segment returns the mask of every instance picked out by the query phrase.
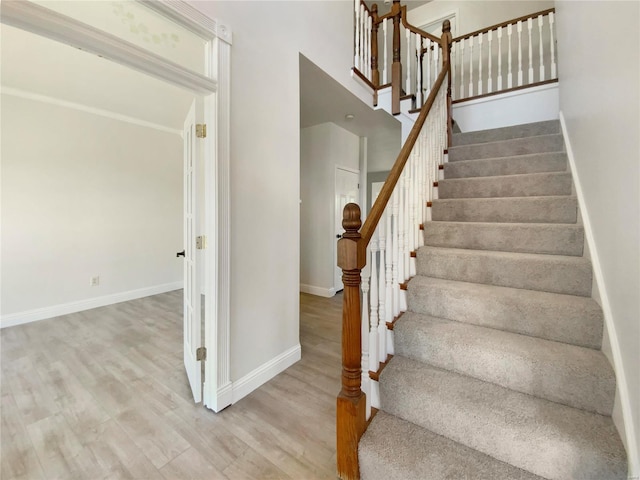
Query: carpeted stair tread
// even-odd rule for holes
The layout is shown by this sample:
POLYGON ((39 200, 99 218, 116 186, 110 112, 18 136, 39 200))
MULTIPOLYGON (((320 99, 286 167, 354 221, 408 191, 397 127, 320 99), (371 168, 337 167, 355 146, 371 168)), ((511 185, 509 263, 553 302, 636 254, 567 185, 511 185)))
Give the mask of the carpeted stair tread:
POLYGON ((601 347, 603 327, 603 316, 601 308, 592 298, 575 296, 448 280, 418 275, 412 278, 408 285, 408 304, 411 311, 475 325, 483 326, 596 349, 601 347))
POLYGON ((536 197, 489 198, 479 199, 452 199, 434 200, 432 207, 432 220, 437 221, 463 221, 513 223, 576 223, 577 217, 577 201, 575 196, 542 196, 536 197))
POLYGON ((472 178, 446 179, 439 181, 438 190, 439 199, 456 198, 518 197, 535 196, 547 196, 570 195, 572 191, 572 181, 571 174, 567 172, 544 172, 540 173, 521 174, 509 176, 491 176, 472 178))
POLYGON ((491 142, 525 137, 536 136, 551 134, 557 134, 561 132, 559 120, 544 121, 511 126, 471 132, 461 132, 452 136, 452 145, 457 146, 491 142))
POLYGON ((544 480, 535 475, 507 464, 392 415, 379 411, 367 429, 358 447, 361 480, 367 480, 544 480))
POLYGON ((438 278, 557 293, 582 296, 590 296, 592 287, 592 275, 591 262, 582 257, 487 251, 424 246, 417 250, 417 274, 438 278))
POLYGON ((606 415, 611 415, 615 392, 615 376, 604 354, 597 350, 459 322, 411 312, 406 312, 394 325, 394 346, 395 354, 502 386, 510 389, 570 406, 606 415))
POLYGON ((449 147, 448 152, 448 161, 452 162, 464 160, 503 157, 536 153, 559 152, 564 151, 564 142, 561 134, 550 134, 521 138, 517 138, 506 140, 449 147))
POLYGON ((479 159, 451 162, 444 163, 444 179, 457 178, 468 178, 500 175, 505 176, 530 173, 549 172, 565 172, 567 169, 567 157, 565 152, 552 152, 546 153, 522 155, 506 157, 479 159))
POLYGON ((501 223, 479 222, 455 222, 434 221, 426 223, 424 231, 424 241, 427 246, 502 251, 580 256, 583 254, 584 232, 582 225, 569 224, 501 223))
POLYGON ((614 480, 626 478, 626 464, 625 451, 611 418, 552 402, 396 355, 382 372, 380 378, 380 394, 382 410, 512 465, 548 479, 614 480))

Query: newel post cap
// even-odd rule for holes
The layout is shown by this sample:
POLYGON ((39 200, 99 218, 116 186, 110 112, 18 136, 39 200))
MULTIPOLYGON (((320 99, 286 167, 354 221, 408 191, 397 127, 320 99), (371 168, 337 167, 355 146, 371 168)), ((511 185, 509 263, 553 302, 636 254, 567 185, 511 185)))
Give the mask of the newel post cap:
POLYGON ((365 264, 365 259, 364 248, 360 247, 361 241, 361 236, 359 230, 362 224, 360 207, 354 203, 349 203, 344 207, 342 225, 345 231, 342 237, 338 242, 337 254, 338 260, 338 267, 344 270, 351 270, 362 269, 365 264))

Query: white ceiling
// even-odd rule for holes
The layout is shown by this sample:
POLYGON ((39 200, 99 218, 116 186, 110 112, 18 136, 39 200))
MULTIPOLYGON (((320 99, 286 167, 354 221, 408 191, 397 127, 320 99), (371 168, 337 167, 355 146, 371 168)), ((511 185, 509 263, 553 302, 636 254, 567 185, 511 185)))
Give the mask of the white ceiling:
POLYGON ((184 119, 193 100, 193 94, 174 86, 97 56, 80 50, 13 27, 2 25, 0 33, 0 50, 2 63, 1 86, 55 98, 132 117, 149 122, 176 129, 182 129, 184 119))
POLYGON ((368 151, 376 151, 376 156, 388 156, 391 162, 395 159, 400 149, 401 129, 400 122, 383 110, 373 110, 371 106, 364 103, 322 70, 305 57, 300 54, 300 127, 304 128, 324 123, 331 122, 359 136, 368 138, 368 151), (353 114, 354 118, 349 120, 344 117, 348 114, 353 114))

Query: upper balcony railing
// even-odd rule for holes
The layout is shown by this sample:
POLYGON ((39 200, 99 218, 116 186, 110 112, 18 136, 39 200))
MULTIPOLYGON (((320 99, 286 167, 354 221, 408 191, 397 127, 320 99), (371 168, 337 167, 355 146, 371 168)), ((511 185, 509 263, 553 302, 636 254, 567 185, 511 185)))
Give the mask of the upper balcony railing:
POLYGON ((452 72, 452 96, 454 101, 503 92, 514 89, 534 86, 557 81, 557 74, 554 21, 555 9, 552 8, 488 27, 453 39, 451 52, 452 72))
MULTIPOLYGON (((454 38, 451 45, 451 66, 452 100, 458 101, 557 81, 557 72, 555 38, 555 9, 552 8, 514 19, 454 38)), ((388 14, 380 15, 376 3, 370 8, 361 0, 354 0, 354 72, 374 89, 376 98, 378 90, 392 87, 392 114, 400 113, 400 99, 409 97, 414 100, 414 108, 420 108, 428 96, 432 85, 440 71, 442 52, 440 39, 408 23, 406 6, 400 6, 399 0, 394 1, 388 14)))

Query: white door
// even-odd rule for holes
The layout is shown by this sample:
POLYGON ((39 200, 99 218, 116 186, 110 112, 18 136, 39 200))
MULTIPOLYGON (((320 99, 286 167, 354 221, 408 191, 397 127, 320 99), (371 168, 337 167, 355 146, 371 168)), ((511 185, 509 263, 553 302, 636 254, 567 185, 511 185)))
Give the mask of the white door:
MULTIPOLYGON (((334 217, 335 221, 335 235, 334 244, 341 237, 344 232, 342 225, 343 211, 345 206, 349 203, 359 203, 359 171, 336 167, 335 192, 335 213, 334 217)), ((342 274, 342 270, 337 267, 337 247, 334 257, 334 288, 336 292, 343 290, 342 274)))
POLYGON ((196 101, 194 101, 185 120, 183 133, 184 153, 184 232, 184 313, 183 326, 184 348, 184 362, 189 383, 196 403, 200 402, 202 398, 202 379, 200 362, 197 358, 197 351, 202 345, 201 340, 201 299, 200 274, 198 270, 196 238, 198 230, 198 206, 197 195, 198 185, 199 149, 197 144, 196 127, 196 101))

